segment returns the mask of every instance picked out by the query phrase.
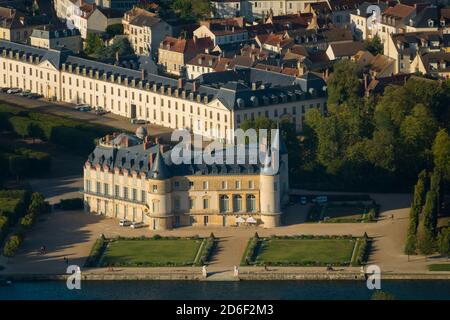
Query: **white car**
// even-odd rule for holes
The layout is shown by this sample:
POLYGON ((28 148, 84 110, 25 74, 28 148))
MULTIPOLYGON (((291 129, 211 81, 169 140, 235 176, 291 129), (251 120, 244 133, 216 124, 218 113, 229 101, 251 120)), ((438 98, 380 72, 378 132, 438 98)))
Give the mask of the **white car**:
POLYGON ((6 91, 8 92, 6 93, 11 94, 16 94, 21 92, 22 90, 23 89, 16 88, 12 88, 6 91))
POLYGON ((119 221, 119 225, 124 227, 125 226, 130 226, 132 224, 131 221, 130 221, 126 219, 122 219, 119 221))
POLYGON ((131 228, 135 229, 144 227, 144 223, 142 222, 132 222, 130 226, 131 228))

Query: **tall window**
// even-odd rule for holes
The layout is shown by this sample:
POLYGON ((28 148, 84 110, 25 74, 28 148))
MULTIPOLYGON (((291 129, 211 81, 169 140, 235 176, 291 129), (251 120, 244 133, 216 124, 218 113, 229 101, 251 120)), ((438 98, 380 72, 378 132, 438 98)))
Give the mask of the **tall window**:
POLYGON ((256 210, 256 198, 255 196, 250 194, 251 195, 247 195, 247 200, 246 198, 247 204, 247 211, 250 212, 255 212, 256 210))
POLYGON ((146 194, 145 190, 141 190, 141 201, 142 203, 146 203, 146 194))
POLYGON ((221 213, 228 212, 229 210, 229 197, 226 195, 221 195, 220 198, 220 211, 221 213))
POLYGON ((120 196, 119 185, 115 185, 115 197, 119 197, 120 196))
POLYGON ((107 183, 104 183, 104 193, 105 195, 109 195, 109 187, 107 183))
POLYGON ((242 199, 241 195, 234 195, 233 198, 233 208, 235 212, 238 212, 242 211, 242 199))
POLYGON ((125 197, 123 198, 127 200, 128 198, 128 188, 126 187, 125 186, 123 191, 124 191, 123 197, 125 197))
POLYGON ((189 198, 189 208, 191 211, 194 207, 194 199, 193 198, 189 198))
POLYGON ((209 199, 207 198, 203 198, 203 209, 208 209, 209 207, 209 199))

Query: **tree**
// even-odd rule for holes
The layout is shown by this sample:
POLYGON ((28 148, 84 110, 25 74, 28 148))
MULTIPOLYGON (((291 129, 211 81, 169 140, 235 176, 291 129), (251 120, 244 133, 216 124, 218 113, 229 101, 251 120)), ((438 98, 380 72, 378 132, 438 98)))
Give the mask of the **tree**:
POLYGON ((175 11, 180 18, 187 21, 196 21, 202 18, 206 18, 210 16, 211 10, 210 6, 209 1, 205 0, 174 0, 171 5, 171 9, 175 11))
POLYGON ((108 59, 114 59, 116 55, 117 52, 119 56, 126 56, 133 55, 134 51, 128 39, 129 38, 119 38, 110 46, 105 48, 103 51, 103 58, 108 59))
POLYGON ((446 227, 448 228, 442 228, 439 234, 437 241, 437 245, 439 253, 443 256, 447 256, 447 260, 450 253, 450 228, 446 227))
POLYGON ((335 105, 337 106, 345 102, 354 104, 358 104, 360 100, 359 93, 360 95, 360 82, 358 76, 358 68, 356 64, 348 60, 342 60, 334 65, 334 69, 327 81, 328 95, 328 106, 335 105))
POLYGON ((13 155, 9 157, 9 169, 12 175, 16 176, 16 180, 19 181, 19 178, 24 175, 28 172, 28 162, 26 158, 26 157, 21 156, 17 155, 13 155))
POLYGON ((110 36, 112 38, 117 35, 120 35, 124 33, 123 25, 120 22, 119 24, 115 24, 109 25, 106 29, 106 34, 107 32, 110 36))
POLYGON ((442 197, 442 189, 441 187, 442 179, 440 171, 438 168, 435 168, 432 173, 431 175, 430 184, 430 190, 434 192, 435 196, 435 210, 433 210, 432 221, 432 226, 433 234, 436 235, 437 227, 437 223, 440 206, 441 201, 442 197))
POLYGON ((425 185, 427 177, 427 173, 424 169, 418 176, 418 180, 415 186, 414 191, 413 200, 410 211, 409 218, 409 223, 406 243, 405 248, 405 254, 410 255, 415 254, 416 250, 416 243, 417 239, 416 236, 417 228, 419 221, 419 217, 423 207, 424 202, 425 190, 425 185))
POLYGON ((450 137, 445 129, 438 130, 438 132, 434 141, 432 149, 433 153, 435 168, 439 168, 442 173, 445 180, 450 181, 450 137))
POLYGON ((103 50, 104 50, 104 44, 100 36, 100 35, 93 33, 88 33, 86 40, 85 50, 84 48, 85 53, 89 55, 94 54, 101 55, 103 50))
POLYGON ((378 35, 376 35, 371 39, 366 39, 364 42, 364 49, 368 51, 373 55, 383 54, 384 48, 383 44, 381 41, 381 40, 378 35))
POLYGON ((35 140, 36 139, 41 139, 45 138, 45 134, 42 128, 37 124, 33 122, 30 122, 27 126, 27 136, 33 139, 33 143, 35 140))
POLYGON ((435 241, 433 229, 433 216, 436 209, 436 194, 431 190, 427 192, 425 205, 423 211, 419 225, 418 229, 417 240, 418 241, 417 246, 420 252, 425 255, 428 255, 434 252, 435 246, 435 241))

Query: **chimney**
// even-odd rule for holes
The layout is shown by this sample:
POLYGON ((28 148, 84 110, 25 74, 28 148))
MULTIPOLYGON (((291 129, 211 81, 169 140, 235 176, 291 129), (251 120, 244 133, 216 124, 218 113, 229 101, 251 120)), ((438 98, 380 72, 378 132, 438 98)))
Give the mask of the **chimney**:
POLYGON ((155 153, 151 153, 153 154, 150 154, 149 161, 150 170, 152 169, 155 156, 155 153))
POLYGON ((128 136, 125 135, 122 141, 123 142, 123 146, 126 148, 130 147, 129 146, 129 141, 128 136))
POLYGON ((184 78, 179 78, 178 81, 178 89, 182 89, 184 86, 185 82, 184 78))
POLYGON ((141 69, 141 80, 144 80, 145 76, 145 70, 143 69, 141 69))
POLYGON ((197 92, 199 87, 198 81, 194 80, 192 83, 192 90, 193 92, 197 92))
POLYGON ((364 75, 364 87, 366 92, 367 92, 368 86, 368 76, 365 72, 364 75))
POLYGON ((119 53, 117 50, 115 54, 116 62, 119 62, 119 53))
POLYGON ((195 35, 194 34, 193 39, 194 45, 197 41, 197 36, 195 35))

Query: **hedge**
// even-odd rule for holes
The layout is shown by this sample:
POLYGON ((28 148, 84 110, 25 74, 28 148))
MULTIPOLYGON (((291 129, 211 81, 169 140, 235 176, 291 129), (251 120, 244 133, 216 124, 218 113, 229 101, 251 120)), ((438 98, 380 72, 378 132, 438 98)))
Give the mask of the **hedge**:
POLYGON ((8 228, 8 217, 3 215, 0 215, 0 244, 6 236, 6 235, 8 228))
POLYGON ((45 173, 49 171, 51 166, 51 159, 49 154, 47 153, 27 148, 9 149, 3 147, 0 151, 0 163, 2 168, 6 168, 2 172, 2 176, 13 176, 17 175, 22 176, 37 176, 45 173))
POLYGON ((86 261, 84 266, 87 267, 96 267, 98 264, 101 257, 106 246, 106 242, 104 237, 102 235, 101 237, 97 239, 93 247, 92 248, 90 253, 86 261))
POLYGON ((31 195, 29 191, 25 190, 0 190, 0 207, 4 215, 6 215, 9 219, 9 223, 14 223, 21 217, 25 214, 30 202, 31 195))
POLYGON ((204 265, 209 261, 212 255, 215 248, 217 242, 213 233, 209 236, 209 237, 205 239, 201 249, 200 258, 195 261, 195 265, 199 266, 204 265))
POLYGON ((75 153, 82 154, 89 153, 95 146, 95 142, 98 137, 106 134, 110 130, 79 121, 57 116, 41 113, 26 111, 22 111, 18 108, 10 106, 0 105, 0 111, 2 115, 3 122, 8 122, 4 128, 9 128, 17 134, 23 137, 28 136, 30 126, 34 127, 35 131, 41 131, 39 138, 49 141, 66 148, 70 151, 75 153))
POLYGON ((21 235, 15 234, 11 236, 10 236, 6 243, 5 244, 3 251, 3 255, 7 257, 14 257, 23 239, 21 235))

